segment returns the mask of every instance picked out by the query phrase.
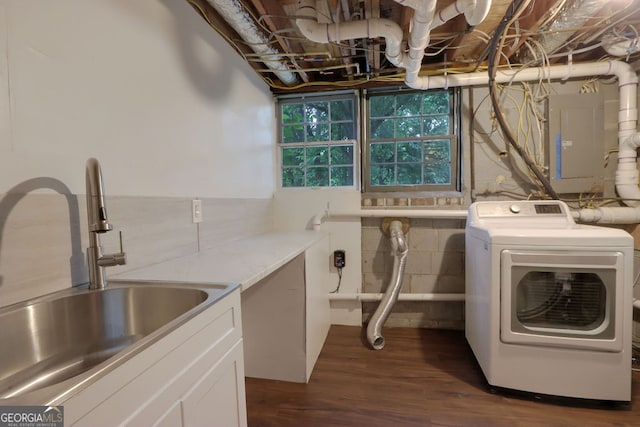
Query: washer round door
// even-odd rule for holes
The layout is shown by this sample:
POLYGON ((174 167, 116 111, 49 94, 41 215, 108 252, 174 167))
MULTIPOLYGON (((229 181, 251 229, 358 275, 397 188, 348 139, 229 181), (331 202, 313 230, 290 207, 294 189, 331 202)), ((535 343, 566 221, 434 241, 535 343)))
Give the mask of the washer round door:
POLYGON ((501 254, 501 341, 506 343, 581 348, 613 352, 622 351, 622 309, 618 310, 622 303, 624 281, 623 272, 624 253, 618 252, 583 252, 503 250, 501 254))

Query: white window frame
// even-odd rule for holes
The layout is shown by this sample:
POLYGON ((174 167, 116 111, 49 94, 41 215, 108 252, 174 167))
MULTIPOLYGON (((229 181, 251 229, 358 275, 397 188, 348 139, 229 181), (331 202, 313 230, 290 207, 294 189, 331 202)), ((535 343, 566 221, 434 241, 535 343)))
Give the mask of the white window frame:
POLYGON ((386 88, 379 90, 370 90, 363 93, 362 108, 362 131, 364 136, 361 162, 362 162, 363 175, 362 184, 364 193, 368 194, 383 193, 387 195, 391 193, 420 193, 453 192, 458 193, 462 191, 462 143, 461 138, 462 134, 461 119, 461 88, 437 89, 439 91, 448 90, 450 94, 450 135, 426 136, 415 138, 388 139, 388 143, 396 143, 404 141, 421 141, 450 139, 451 156, 451 182, 447 184, 429 184, 382 186, 371 185, 370 144, 384 142, 380 140, 371 141, 369 133, 369 100, 371 96, 422 93, 426 92, 399 88, 390 89, 386 88))
MULTIPOLYGON (((360 166, 361 160, 360 144, 358 142, 360 139, 360 124, 361 120, 360 111, 360 100, 355 91, 340 91, 338 92, 333 92, 279 96, 276 100, 277 138, 278 189, 292 191, 310 189, 351 190, 360 188, 361 180, 360 166), (355 139, 345 140, 319 141, 289 142, 284 144, 283 139, 282 104, 321 101, 341 100, 339 99, 348 99, 353 101, 353 106, 354 114, 353 118, 355 139), (285 168, 282 156, 283 148, 306 148, 316 146, 343 146, 346 145, 351 145, 353 154, 352 165, 353 182, 351 185, 339 186, 306 186, 306 172, 308 168, 312 168, 315 166, 304 165, 305 181, 305 186, 283 186, 283 172, 285 168)), ((329 173, 331 173, 331 166, 329 157, 329 173)))

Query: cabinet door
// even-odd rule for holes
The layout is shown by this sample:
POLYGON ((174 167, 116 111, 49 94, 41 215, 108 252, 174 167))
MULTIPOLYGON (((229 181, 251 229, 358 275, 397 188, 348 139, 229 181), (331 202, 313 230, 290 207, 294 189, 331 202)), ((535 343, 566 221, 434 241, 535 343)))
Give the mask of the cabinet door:
POLYGON ((181 411, 181 407, 180 402, 175 402, 163 415, 152 424, 153 427, 179 427, 183 426, 182 421, 181 411))
POLYGON ((188 391, 182 400, 184 427, 219 427, 247 426, 244 375, 243 349, 241 340, 217 363, 211 368, 195 386, 188 391))

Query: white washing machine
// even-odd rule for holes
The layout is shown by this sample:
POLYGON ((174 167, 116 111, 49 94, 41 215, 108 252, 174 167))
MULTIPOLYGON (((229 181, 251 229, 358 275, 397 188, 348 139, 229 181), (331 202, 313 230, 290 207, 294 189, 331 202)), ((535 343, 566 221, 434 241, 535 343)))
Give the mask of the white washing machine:
POLYGON ((466 337, 490 385, 548 395, 604 400, 631 401, 631 370, 633 239, 629 234, 619 229, 575 224, 567 205, 559 201, 538 201, 504 202, 477 202, 470 206, 466 229, 466 298, 465 319, 466 337))

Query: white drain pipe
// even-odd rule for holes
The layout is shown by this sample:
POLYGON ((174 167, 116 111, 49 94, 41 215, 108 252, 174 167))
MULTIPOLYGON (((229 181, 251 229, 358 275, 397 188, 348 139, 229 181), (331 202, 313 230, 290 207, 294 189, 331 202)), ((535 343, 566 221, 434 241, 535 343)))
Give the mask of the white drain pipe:
MULTIPOLYGON (((409 301, 413 302, 420 301, 445 301, 449 302, 454 301, 465 301, 465 293, 400 293, 397 298, 397 301, 409 301)), ((382 300, 385 294, 381 293, 331 293, 328 298, 332 301, 350 301, 373 302, 382 300)))
MULTIPOLYGON (((463 13, 468 24, 474 26, 482 22, 488 14, 491 4, 491 0, 456 0, 456 1, 438 12, 436 15, 430 29, 431 30, 438 27, 459 15, 463 13)), ((399 0, 395 0, 397 1, 402 4, 399 0)))
POLYGON ((420 70, 424 51, 428 45, 430 38, 429 33, 431 28, 441 25, 459 14, 464 13, 469 25, 478 25, 486 16, 491 5, 491 0, 457 0, 452 6, 445 8, 439 16, 437 22, 433 23, 437 0, 394 0, 398 3, 414 9, 408 43, 410 48, 408 54, 401 52, 401 45, 403 38, 403 30, 396 22, 382 18, 327 24, 320 24, 317 20, 317 10, 314 0, 300 0, 298 6, 296 24, 303 35, 310 40, 319 43, 324 43, 363 38, 384 37, 386 46, 385 56, 395 66, 405 68, 406 72, 405 82, 410 88, 416 79, 420 70))
POLYGON ((384 338, 381 334, 381 330, 398 298, 400 292, 406 259, 408 252, 408 248, 402 228, 402 222, 394 219, 389 226, 390 237, 394 259, 392 278, 385 292, 381 302, 370 319, 367 328, 367 338, 373 349, 378 350, 383 348, 385 344, 384 338))
POLYGON ((385 38, 386 49, 385 55, 391 63, 398 64, 402 58, 401 45, 403 37, 403 31, 397 23, 388 19, 378 18, 329 24, 322 24, 317 22, 317 11, 314 0, 300 0, 298 4, 296 24, 303 35, 310 40, 319 43, 325 43, 362 38, 372 38, 381 37, 385 38))

